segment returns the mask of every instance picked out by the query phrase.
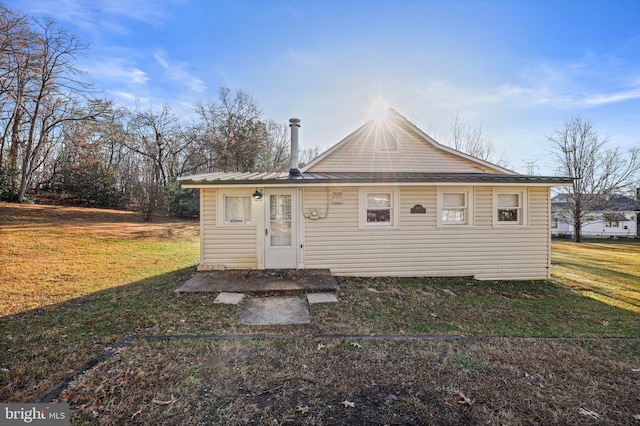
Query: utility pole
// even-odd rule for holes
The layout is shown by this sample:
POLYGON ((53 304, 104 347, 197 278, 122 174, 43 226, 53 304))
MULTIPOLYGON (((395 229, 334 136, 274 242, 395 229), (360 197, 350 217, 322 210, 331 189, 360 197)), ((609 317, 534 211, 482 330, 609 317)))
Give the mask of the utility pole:
POLYGON ((538 160, 522 160, 525 164, 524 168, 525 170, 526 175, 532 176, 537 175, 539 170, 539 166, 535 164, 538 160))

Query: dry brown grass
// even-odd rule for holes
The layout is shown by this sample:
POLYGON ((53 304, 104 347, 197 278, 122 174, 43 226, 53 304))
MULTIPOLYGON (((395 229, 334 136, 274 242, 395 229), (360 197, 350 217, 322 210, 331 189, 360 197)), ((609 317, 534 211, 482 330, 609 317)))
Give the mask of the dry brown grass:
POLYGON ((73 298, 133 282, 137 280, 175 270, 196 263, 198 254, 198 223, 194 221, 180 221, 163 218, 153 223, 143 223, 136 213, 114 210, 0 203, 0 283, 0 315, 14 314, 26 310, 50 305, 73 298))
POLYGON ((580 243, 564 240, 554 240, 552 247, 553 276, 561 281, 565 285, 574 289, 581 294, 612 305, 640 313, 640 240, 628 239, 613 240, 609 239, 599 239, 597 240, 586 240, 580 243))
POLYGON ((432 340, 356 340, 307 338, 283 340, 185 341, 139 342, 74 382, 60 398, 76 407, 79 418, 93 424, 103 424, 348 425, 438 424, 455 425, 493 424, 500 425, 562 424, 632 425, 640 409, 637 385, 640 373, 632 371, 640 358, 640 347, 637 342, 565 341, 528 339, 432 340), (460 391, 472 404, 460 404, 460 391))
MULTIPOLYGON (((398 334, 554 336, 637 336, 638 314, 628 309, 619 309, 578 295, 551 282, 478 282, 466 279, 437 278, 340 279, 339 303, 310 306, 311 324, 300 326, 250 327, 234 322, 239 306, 213 305, 214 295, 176 295, 173 291, 194 273, 198 255, 197 222, 167 220, 145 225, 134 213, 88 209, 0 204, 0 401, 26 401, 43 392, 126 336, 263 333, 276 336, 334 334, 398 334), (442 289, 452 289, 458 296, 447 295, 442 289)), ((78 414, 75 423, 102 424, 555 424, 638 424, 632 417, 640 412, 637 390, 640 349, 638 341, 575 341, 524 339, 482 339, 458 341, 348 340, 328 337, 320 340, 314 338, 228 341, 139 341, 76 379, 62 398, 70 402, 78 414), (458 391, 475 400, 472 405, 458 404, 454 397, 458 391), (340 405, 342 401, 354 402, 354 408, 340 405), (580 412, 594 411, 598 419, 580 412)))

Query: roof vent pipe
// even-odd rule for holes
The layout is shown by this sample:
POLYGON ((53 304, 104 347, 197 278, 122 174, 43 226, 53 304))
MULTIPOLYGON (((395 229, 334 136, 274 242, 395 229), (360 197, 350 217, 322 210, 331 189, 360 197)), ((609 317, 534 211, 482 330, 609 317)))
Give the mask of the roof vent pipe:
POLYGON ((290 118, 289 123, 291 130, 291 163, 289 171, 289 178, 301 178, 301 173, 298 167, 298 130, 300 126, 300 119, 294 118, 290 118))

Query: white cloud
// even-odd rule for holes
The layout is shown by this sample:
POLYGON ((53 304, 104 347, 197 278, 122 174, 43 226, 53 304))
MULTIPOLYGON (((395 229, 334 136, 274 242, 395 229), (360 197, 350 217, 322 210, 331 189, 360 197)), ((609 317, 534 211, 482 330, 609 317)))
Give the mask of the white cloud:
POLYGON ((153 0, 94 0, 90 2, 83 0, 66 0, 62 1, 40 0, 21 0, 20 10, 50 16, 59 21, 71 23, 88 31, 108 30, 118 33, 128 33, 129 29, 119 22, 119 18, 128 18, 155 26, 161 25, 169 16, 164 5, 171 3, 180 3, 182 0, 167 0, 163 1, 153 0))
POLYGON ((169 68, 169 65, 167 61, 164 57, 165 53, 163 52, 159 52, 155 54, 154 53, 154 57, 159 64, 166 70, 170 69, 169 68))
POLYGON ((127 85, 144 85, 149 81, 149 77, 147 73, 142 70, 123 60, 118 58, 99 58, 91 62, 93 63, 89 66, 85 66, 84 70, 94 78, 102 80, 110 80, 110 83, 118 82, 127 85))
POLYGON ((615 103, 624 102, 632 100, 640 99, 640 88, 606 94, 597 94, 585 97, 580 103, 585 105, 592 106, 596 106, 615 103))
POLYGON ((530 65, 520 75, 519 85, 535 103, 564 108, 588 108, 640 99, 640 80, 637 76, 639 72, 637 64, 630 64, 618 57, 613 53, 597 55, 588 50, 582 57, 572 61, 563 62, 541 61, 530 65))
POLYGON ((151 104, 152 100, 151 98, 134 93, 118 90, 113 90, 108 92, 113 98, 116 104, 119 104, 125 106, 133 107, 137 105, 151 104))
POLYGON ((162 51, 159 51, 154 54, 154 58, 158 63, 164 69, 165 75, 168 79, 181 85, 186 85, 191 92, 201 93, 205 91, 207 87, 203 81, 189 72, 187 63, 170 61, 165 57, 166 53, 162 51))

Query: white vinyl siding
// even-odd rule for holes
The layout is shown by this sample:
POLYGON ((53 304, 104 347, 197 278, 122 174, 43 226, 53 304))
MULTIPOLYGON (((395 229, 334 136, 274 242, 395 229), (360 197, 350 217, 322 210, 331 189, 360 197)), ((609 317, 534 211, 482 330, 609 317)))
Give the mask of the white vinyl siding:
MULTIPOLYGON (((255 222, 256 208, 252 208, 253 225, 224 225, 223 202, 218 201, 224 199, 224 194, 243 195, 251 195, 253 191, 249 189, 226 190, 222 193, 215 189, 201 189, 201 250, 200 269, 226 268, 233 269, 256 268, 258 264, 257 255, 257 232, 255 222)), ((263 201, 250 201, 257 204, 263 201)))
MULTIPOLYGON (((472 276, 481 280, 504 279, 545 279, 549 277, 549 214, 548 203, 549 189, 545 187, 529 188, 529 227, 493 227, 493 189, 489 187, 475 187, 470 193, 474 207, 474 227, 438 226, 438 213, 437 209, 438 189, 434 187, 398 187, 398 213, 399 227, 390 232, 381 232, 377 229, 362 229, 357 212, 360 200, 358 188, 342 187, 342 204, 331 204, 325 220, 305 220, 305 268, 329 268, 335 275, 358 276, 472 276), (409 213, 416 204, 424 205, 426 213, 409 213)), ((305 209, 324 207, 327 201, 326 188, 303 188, 303 201, 305 209)))
POLYGON ((393 152, 397 153, 400 149, 397 130, 390 129, 385 126, 376 126, 374 131, 375 143, 375 147, 376 151, 382 153, 393 152))

